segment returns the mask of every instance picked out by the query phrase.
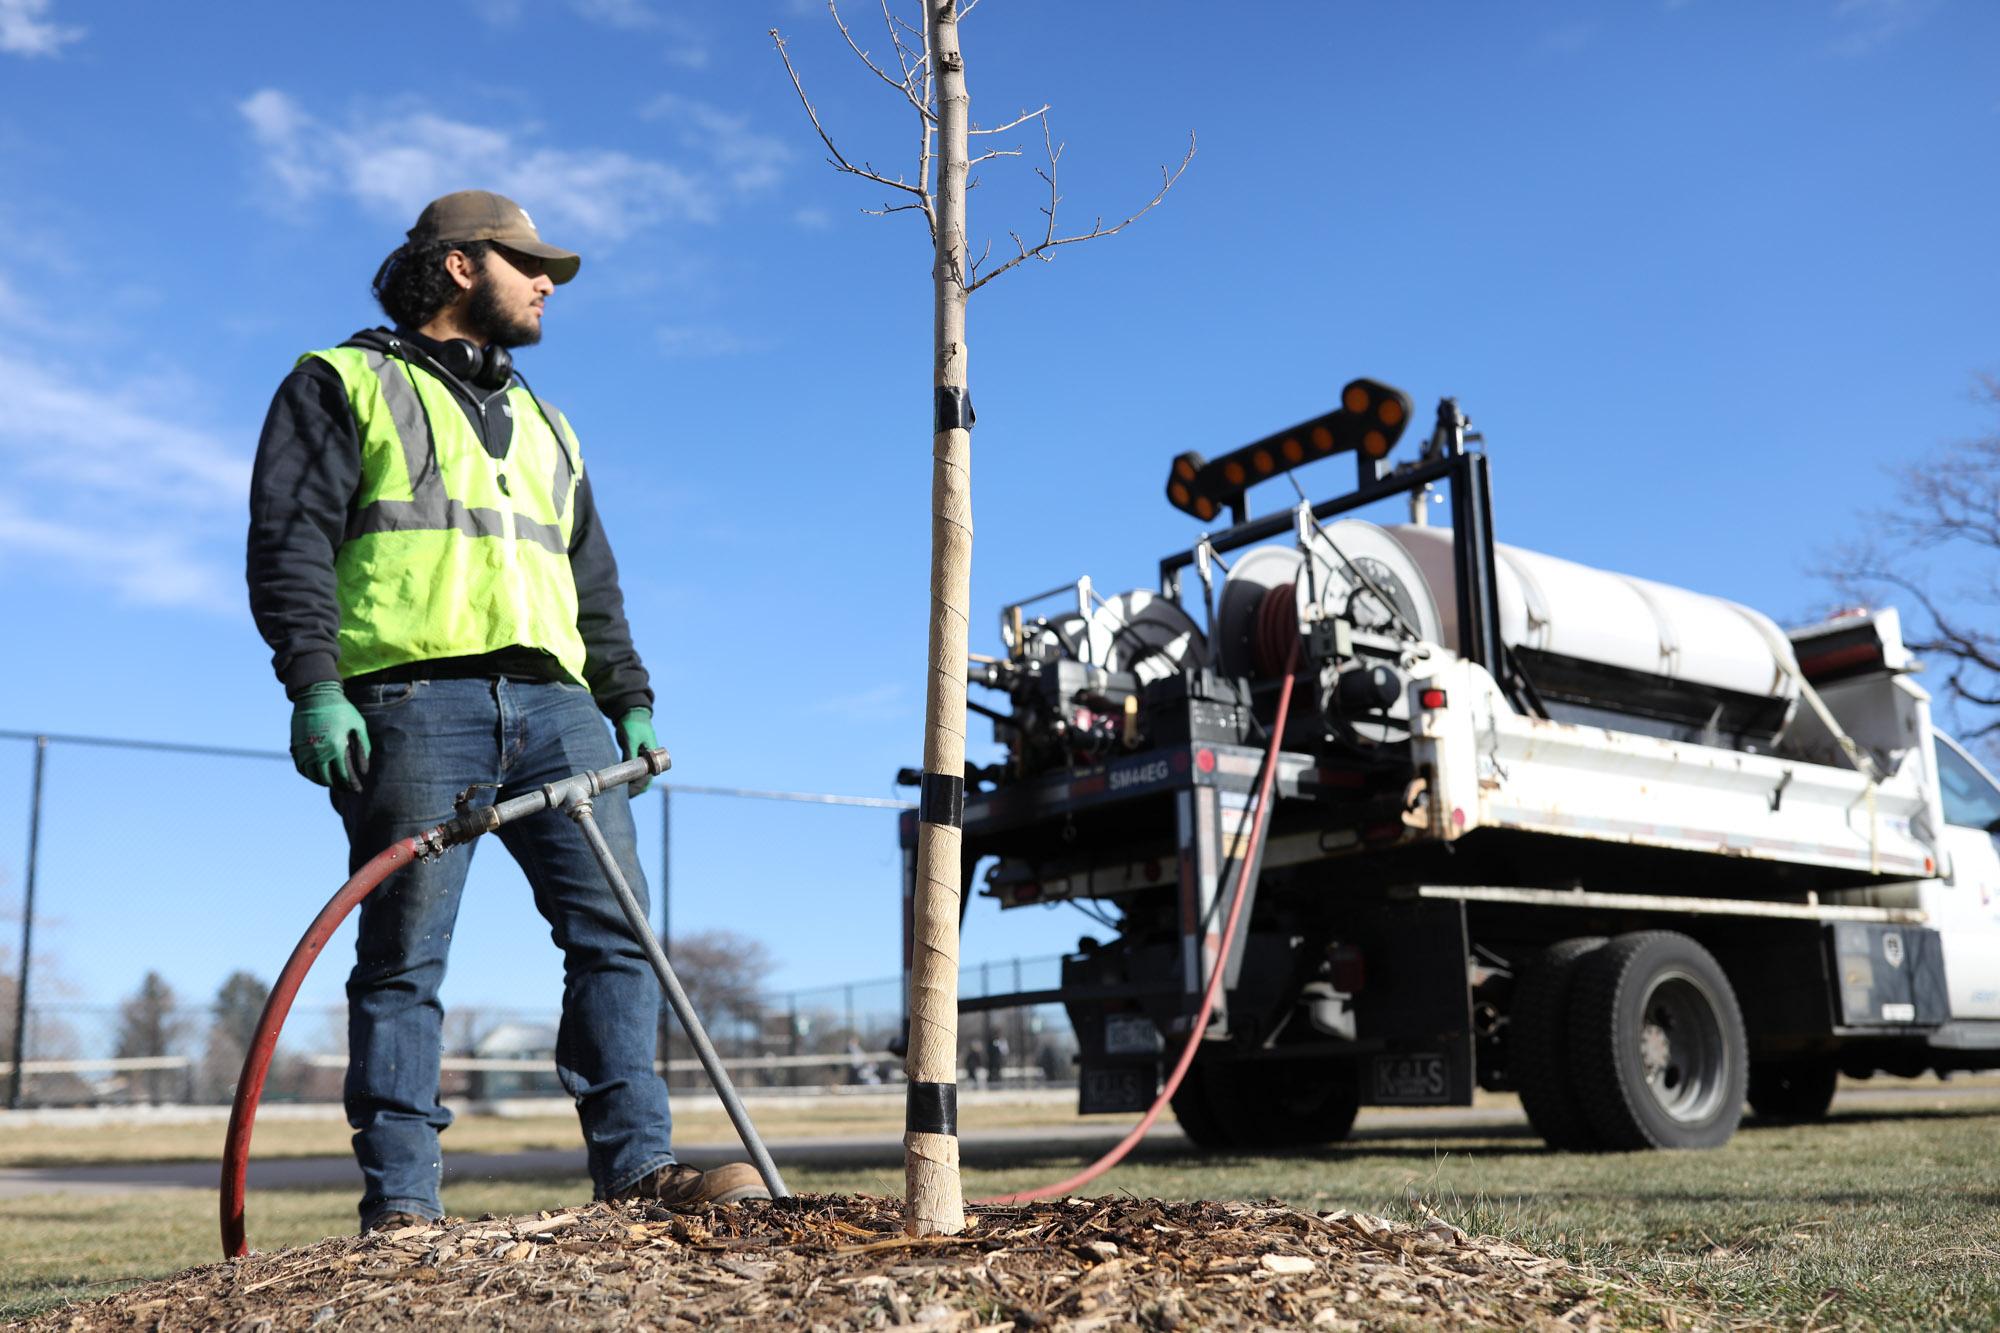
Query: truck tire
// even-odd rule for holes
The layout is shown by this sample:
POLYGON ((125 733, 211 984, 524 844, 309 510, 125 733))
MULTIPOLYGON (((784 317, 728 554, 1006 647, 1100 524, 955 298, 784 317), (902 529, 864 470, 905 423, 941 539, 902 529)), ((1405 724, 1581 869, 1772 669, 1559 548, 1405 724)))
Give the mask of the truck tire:
POLYGON ((1739 1007, 1728 979, 1711 954, 1694 940, 1675 932, 1649 931, 1619 936, 1580 962, 1570 998, 1570 1066, 1576 1097, 1601 1146, 1613 1150, 1714 1148, 1726 1143, 1742 1120, 1748 1080, 1747 1041, 1739 1007))
POLYGON ((1170 1105, 1185 1136, 1197 1148, 1210 1151, 1224 1150, 1232 1146, 1213 1108, 1209 1084, 1210 1062, 1197 1058, 1190 1066, 1170 1101, 1170 1105))
POLYGON ((1313 1058, 1247 1062, 1242 1071, 1250 1076, 1240 1081, 1229 1099, 1234 1111, 1250 1111, 1238 1133, 1247 1148, 1314 1146, 1344 1140, 1350 1133, 1359 1110, 1359 1082, 1356 1064, 1352 1059, 1313 1058))
POLYGON ((1533 1126, 1551 1149, 1562 1151, 1586 1150, 1597 1146, 1597 1139, 1574 1091, 1570 1070, 1570 998, 1578 966, 1607 942, 1603 937, 1580 937, 1558 942, 1531 960, 1516 983, 1509 1013, 1507 1057, 1511 1081, 1533 1126))
POLYGON ((1173 1101, 1176 1114, 1192 1142, 1206 1148, 1253 1150, 1320 1145, 1347 1138, 1359 1110, 1359 1084, 1356 1063, 1348 1058, 1272 1058, 1210 1063, 1203 1072, 1198 1089, 1189 1089, 1201 1064, 1192 1067, 1173 1101))
POLYGON ((1754 1062, 1750 1066, 1748 1093, 1749 1105, 1764 1122, 1795 1123, 1817 1120, 1825 1116, 1834 1097, 1839 1071, 1837 1060, 1831 1055, 1808 1055, 1754 1062))

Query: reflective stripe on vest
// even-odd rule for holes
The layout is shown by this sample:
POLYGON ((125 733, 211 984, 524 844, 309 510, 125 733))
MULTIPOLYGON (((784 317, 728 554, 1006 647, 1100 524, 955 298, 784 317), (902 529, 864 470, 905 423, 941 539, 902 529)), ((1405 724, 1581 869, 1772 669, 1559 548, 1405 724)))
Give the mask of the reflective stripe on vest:
POLYGON ((421 365, 375 349, 349 346, 313 353, 339 372, 361 437, 362 477, 336 562, 341 597, 340 672, 345 677, 436 658, 478 655, 517 645, 547 651, 580 683, 586 653, 576 623, 576 593, 567 555, 579 469, 568 423, 517 387, 500 399, 512 416, 512 436, 505 458, 492 459, 445 383, 421 365))

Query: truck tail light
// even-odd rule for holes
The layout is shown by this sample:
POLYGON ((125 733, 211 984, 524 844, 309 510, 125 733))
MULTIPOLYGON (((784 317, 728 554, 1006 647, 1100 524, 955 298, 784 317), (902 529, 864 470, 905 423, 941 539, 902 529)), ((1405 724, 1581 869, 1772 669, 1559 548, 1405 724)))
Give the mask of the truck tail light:
POLYGON ((1362 991, 1366 983, 1366 968, 1365 957, 1358 948, 1348 945, 1339 945, 1330 950, 1328 980, 1336 991, 1351 995, 1362 991))
POLYGON ((1447 694, 1442 688, 1428 687, 1420 691, 1419 698, 1420 707, 1427 710, 1440 710, 1445 708, 1447 704, 1447 694))

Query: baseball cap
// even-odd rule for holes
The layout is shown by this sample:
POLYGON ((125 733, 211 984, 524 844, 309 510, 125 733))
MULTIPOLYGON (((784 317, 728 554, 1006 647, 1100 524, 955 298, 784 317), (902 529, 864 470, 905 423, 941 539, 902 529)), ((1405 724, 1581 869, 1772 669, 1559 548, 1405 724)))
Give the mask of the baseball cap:
POLYGON ((445 195, 428 204, 407 234, 410 241, 489 241, 545 261, 547 276, 556 284, 566 283, 577 274, 581 262, 579 254, 543 243, 530 215, 510 198, 485 190, 464 190, 445 195))

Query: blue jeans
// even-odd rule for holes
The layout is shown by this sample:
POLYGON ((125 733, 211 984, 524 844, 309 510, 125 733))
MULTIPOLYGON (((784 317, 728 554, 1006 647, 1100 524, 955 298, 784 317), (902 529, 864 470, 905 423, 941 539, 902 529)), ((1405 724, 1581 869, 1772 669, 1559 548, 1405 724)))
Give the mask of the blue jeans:
MULTIPOLYGON (((667 1086, 653 1070, 662 999, 659 986, 578 826, 565 814, 546 810, 505 826, 496 834, 522 869, 565 961, 565 982, 555 1058, 558 1076, 578 1108, 591 1176, 601 1198, 672 1162, 667 1086)), ((348 981, 349 1062, 343 1098, 365 1187, 360 1209, 363 1227, 389 1211, 441 1217, 439 1134, 452 1120, 438 1100, 442 1013, 438 993, 474 843, 399 870, 361 904, 356 964, 348 981)), ((620 757, 590 693, 579 686, 500 679, 440 679, 349 687, 349 696, 367 722, 373 753, 363 792, 332 795, 349 837, 354 870, 383 848, 451 817, 455 795, 474 782, 498 785, 475 793, 476 803, 511 798, 573 773, 614 764, 620 757)), ((594 798, 594 815, 642 906, 648 900, 627 793, 621 788, 594 798)))

